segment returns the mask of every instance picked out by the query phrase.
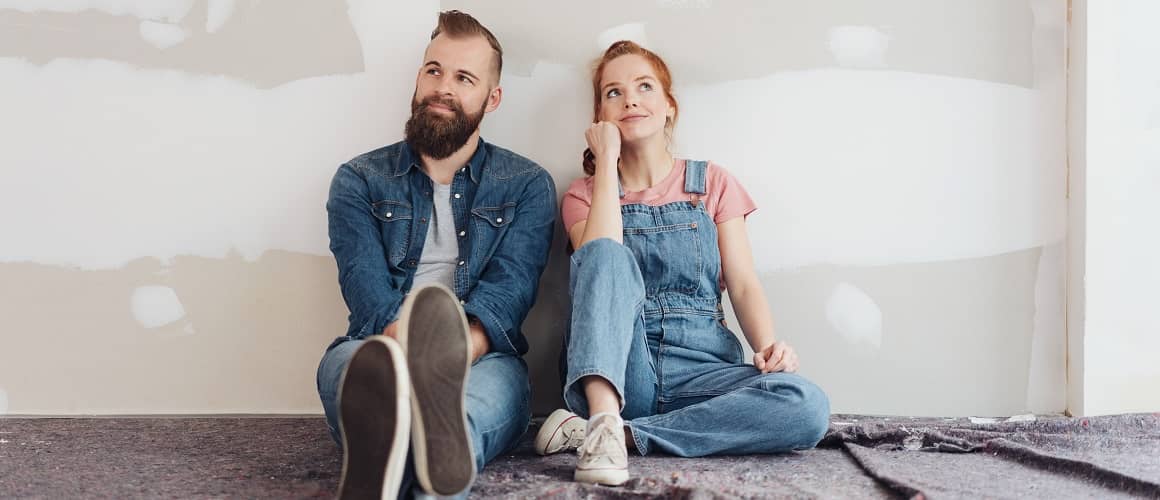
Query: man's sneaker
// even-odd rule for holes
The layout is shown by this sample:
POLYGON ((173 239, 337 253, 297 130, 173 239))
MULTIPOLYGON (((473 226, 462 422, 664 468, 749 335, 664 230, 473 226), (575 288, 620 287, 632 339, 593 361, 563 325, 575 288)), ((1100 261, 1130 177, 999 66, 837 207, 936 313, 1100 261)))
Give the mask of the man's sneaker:
POLYGON ((397 338, 405 348, 412 385, 412 442, 416 476, 423 490, 431 495, 450 496, 466 490, 475 478, 475 459, 466 416, 466 379, 471 361, 471 343, 467 320, 456 296, 443 285, 430 284, 413 289, 402 305, 397 322, 397 338))
POLYGON ((557 409, 547 418, 537 433, 534 443, 534 450, 540 455, 548 455, 561 452, 577 450, 583 444, 588 421, 565 409, 557 409))
POLYGON ((411 414, 410 385, 404 351, 394 339, 380 336, 371 336, 354 353, 345 369, 338 394, 339 408, 339 423, 343 445, 343 466, 338 499, 392 499, 397 497, 407 460, 411 414))
POLYGON ((622 421, 613 415, 602 415, 591 421, 591 427, 580 450, 574 479, 579 482, 592 483, 613 486, 619 486, 628 480, 629 476, 627 468, 627 451, 622 421))

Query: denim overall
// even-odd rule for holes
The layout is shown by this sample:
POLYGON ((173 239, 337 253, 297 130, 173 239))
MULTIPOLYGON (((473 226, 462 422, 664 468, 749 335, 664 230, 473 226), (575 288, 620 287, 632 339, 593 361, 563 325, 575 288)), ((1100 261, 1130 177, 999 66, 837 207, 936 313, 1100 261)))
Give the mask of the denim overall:
POLYGON ((742 346, 723 323, 720 283, 721 262, 716 225, 701 201, 706 192, 706 161, 687 161, 684 190, 689 199, 654 207, 642 204, 622 205, 623 245, 607 238, 589 242, 572 254, 570 283, 574 311, 566 343, 567 371, 563 396, 569 409, 585 417, 589 414, 581 377, 601 376, 615 387, 622 404, 622 413, 641 455, 656 451, 688 457, 722 454, 772 453, 814 447, 828 427, 829 400, 817 386, 797 374, 779 373, 763 374, 745 362, 742 346))

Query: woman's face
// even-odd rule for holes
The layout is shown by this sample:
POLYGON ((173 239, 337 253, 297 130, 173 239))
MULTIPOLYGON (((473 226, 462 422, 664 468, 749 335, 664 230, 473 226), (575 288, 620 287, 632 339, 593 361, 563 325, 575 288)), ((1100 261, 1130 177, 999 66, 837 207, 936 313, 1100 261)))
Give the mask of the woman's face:
POLYGON ((612 60, 605 64, 601 78, 601 101, 599 119, 613 123, 619 128, 623 142, 634 142, 663 133, 667 119, 673 115, 674 111, 667 98, 666 94, 651 65, 644 57, 636 55, 624 55, 612 60))

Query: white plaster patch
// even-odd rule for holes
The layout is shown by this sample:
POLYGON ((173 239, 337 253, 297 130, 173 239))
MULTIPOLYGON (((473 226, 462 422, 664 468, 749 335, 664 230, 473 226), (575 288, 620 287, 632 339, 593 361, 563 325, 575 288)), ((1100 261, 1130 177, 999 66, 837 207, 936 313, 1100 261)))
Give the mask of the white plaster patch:
POLYGON ((1022 414, 1020 415, 1016 415, 1008 418, 1005 422, 1033 422, 1036 420, 1036 416, 1033 414, 1022 414))
MULTIPOLYGON (((362 45, 366 73, 308 78, 265 91, 229 78, 136 68, 107 61, 57 59, 43 66, 0 57, 0 81, 13 90, 0 95, 0 136, 23 138, 0 149, 0 224, 9 236, 0 248, 0 260, 111 269, 137 258, 194 255, 221 259, 233 249, 250 261, 271 248, 326 256, 325 189, 340 162, 399 138, 414 81, 398 78, 398 67, 417 67, 440 4, 431 1, 399 4, 369 0, 348 0, 351 21, 362 45), (68 176, 67 185, 27 173, 29 164, 68 176), (88 222, 43 238, 43 227, 63 227, 82 213, 88 222), (18 217, 28 205, 39 207, 34 217, 18 217)), ((783 72, 756 79, 677 89, 683 112, 675 152, 720 162, 742 181, 761 208, 749 220, 760 273, 814 264, 875 265, 975 258, 1036 247, 1063 238, 1065 224, 1053 217, 1064 213, 1062 148, 1056 156, 1053 110, 1058 103, 1035 90, 1010 85, 905 72, 837 69, 783 72)), ((484 122, 485 138, 540 161, 563 187, 580 174, 574 162, 592 112, 585 68, 568 66, 568 80, 505 76, 505 103, 484 122), (512 124, 549 108, 563 112, 536 124, 534 132, 512 124)), ((32 8, 125 4, 147 18, 170 19, 185 2, 31 1, 0 0, 0 5, 32 8)), ((609 38, 644 38, 644 24, 623 25, 626 35, 607 31, 609 38)))
POLYGON ((400 138, 415 82, 398 76, 398 67, 418 67, 439 7, 437 2, 394 3, 371 0, 349 0, 352 19, 367 65, 364 73, 305 78, 265 90, 236 79, 138 67, 108 60, 55 59, 39 65, 22 59, 0 57, 0 80, 9 91, 0 93, 0 136, 22 138, 0 149, 0 222, 5 231, 0 262, 25 262, 92 269, 117 268, 145 255, 166 262, 179 255, 256 260, 269 249, 328 256, 325 203, 330 181, 341 162, 400 138), (29 174, 30 165, 59 173, 52 176, 29 174), (45 236, 43 227, 73 227, 45 236), (33 217, 28 215, 28 206, 40 206, 33 217))
POLYGON ((206 31, 210 33, 216 32, 226 23, 233 13, 236 6, 236 0, 208 0, 206 27, 206 31))
POLYGON ((974 424, 993 424, 998 422, 997 418, 981 417, 969 417, 970 422, 974 424))
POLYGON ((751 234, 758 272, 773 272, 819 264, 871 266, 970 259, 1035 248, 1065 238, 1066 226, 1064 120, 1055 120, 1061 105, 1054 92, 970 79, 883 70, 822 69, 779 73, 758 79, 680 87, 681 121, 676 130, 676 153, 687 157, 716 160, 739 179, 760 208, 748 218, 751 234))
POLYGON ((615 26, 605 30, 598 34, 596 43, 598 54, 602 54, 609 46, 618 41, 625 40, 630 40, 645 48, 649 47, 646 31, 643 23, 627 23, 621 25, 615 26))
POLYGON ((830 29, 828 34, 829 38, 828 47, 836 62, 840 67, 855 68, 882 68, 886 67, 885 56, 889 43, 889 36, 873 26, 838 26, 830 29))
POLYGON ((177 25, 147 20, 141 22, 139 28, 140 34, 143 39, 158 48, 163 50, 179 44, 188 37, 188 32, 182 27, 177 25))
POLYGON ((192 8, 195 0, 0 0, 0 9, 11 9, 29 13, 44 12, 75 13, 90 10, 100 11, 116 16, 127 15, 136 17, 143 20, 164 20, 172 22, 177 22, 184 18, 192 8))
POLYGON ((877 347, 881 347, 882 341, 882 314, 880 309, 873 299, 860 289, 847 283, 840 283, 834 289, 826 303, 826 315, 831 325, 848 341, 854 343, 867 343, 877 347))
POLYGON ((136 320, 143 326, 150 329, 170 324, 184 317, 186 313, 174 290, 164 286, 143 286, 134 289, 131 299, 131 310, 136 320))

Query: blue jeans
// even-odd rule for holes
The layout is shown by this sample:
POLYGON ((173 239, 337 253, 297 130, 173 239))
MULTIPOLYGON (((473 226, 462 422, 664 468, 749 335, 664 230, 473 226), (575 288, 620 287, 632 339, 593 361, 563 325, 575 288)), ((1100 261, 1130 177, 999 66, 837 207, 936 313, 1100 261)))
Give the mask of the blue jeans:
MULTIPOLYGON (((492 351, 473 362, 468 375, 466 395, 466 408, 475 457, 477 471, 481 471, 486 463, 517 444, 530 422, 530 389, 526 364, 520 357, 492 351)), ((343 372, 353 354, 365 340, 350 340, 334 346, 324 354, 317 371, 317 385, 331 435, 340 446, 342 442, 338 427, 338 405, 337 396, 343 372)), ((412 464, 408 463, 401 492, 405 495, 412 491, 418 492, 412 464)))
POLYGON ((607 379, 617 390, 626 422, 640 454, 659 451, 678 456, 693 457, 720 454, 761 454, 811 448, 823 437, 829 422, 829 399, 819 387, 799 375, 787 373, 764 373, 743 362, 743 350, 731 332, 713 315, 675 305, 681 298, 647 297, 640 268, 632 250, 610 239, 599 239, 586 244, 572 255, 570 284, 573 297, 573 318, 567 341, 567 373, 563 395, 569 409, 585 417, 589 414, 581 377, 593 375, 607 379))

